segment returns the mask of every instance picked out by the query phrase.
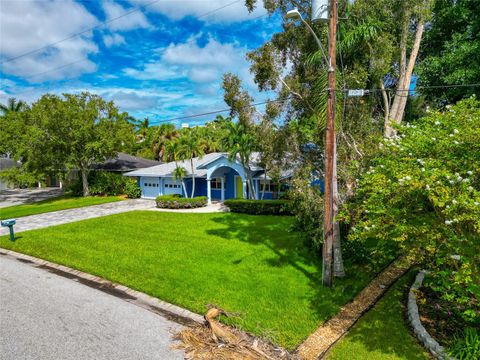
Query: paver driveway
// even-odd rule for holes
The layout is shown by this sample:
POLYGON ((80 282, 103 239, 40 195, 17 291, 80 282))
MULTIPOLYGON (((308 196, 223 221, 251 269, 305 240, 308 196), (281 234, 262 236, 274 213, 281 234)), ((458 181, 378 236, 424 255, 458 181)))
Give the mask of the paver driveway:
POLYGON ((140 307, 101 291, 49 272, 42 268, 18 260, 3 254, 0 258, 0 359, 5 360, 29 359, 56 360, 110 359, 115 360, 183 359, 183 353, 172 349, 172 333, 181 329, 181 325, 140 307))
MULTIPOLYGON (((15 233, 57 225, 93 218, 135 210, 146 210, 155 208, 155 201, 142 199, 132 199, 122 201, 103 204, 71 209, 57 211, 22 217, 18 218, 15 227, 14 225, 15 233)), ((4 235, 8 233, 8 228, 0 228, 0 234, 4 235)))
POLYGON ((31 203, 40 201, 60 196, 63 194, 63 190, 59 188, 44 188, 42 189, 11 189, 0 191, 0 208, 23 204, 31 203))

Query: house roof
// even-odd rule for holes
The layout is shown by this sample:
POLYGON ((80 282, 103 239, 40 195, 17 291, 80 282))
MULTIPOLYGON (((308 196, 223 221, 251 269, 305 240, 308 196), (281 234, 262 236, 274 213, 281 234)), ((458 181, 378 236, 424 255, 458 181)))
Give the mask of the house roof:
MULTIPOLYGON (((175 169, 177 165, 186 169, 187 173, 187 176, 191 176, 191 167, 190 160, 183 160, 185 161, 172 162, 166 163, 159 165, 142 169, 140 169, 126 173, 125 176, 141 176, 164 177, 168 177, 172 176, 175 169)), ((207 172, 206 169, 201 169, 199 168, 203 163, 210 162, 224 155, 224 153, 212 153, 204 155, 203 157, 196 157, 192 159, 196 177, 205 177, 207 172)))
MULTIPOLYGON (((126 176, 169 177, 173 176, 173 172, 177 165, 186 169, 187 176, 191 176, 191 167, 190 160, 185 160, 183 161, 171 162, 128 172, 124 174, 126 176)), ((196 157, 192 159, 195 170, 195 177, 206 177, 208 168, 210 164, 223 157, 228 159, 228 153, 222 152, 217 152, 213 153, 207 154, 202 157, 196 157)), ((258 177, 262 176, 264 169, 259 165, 261 154, 258 152, 253 152, 250 157, 250 168, 254 174, 254 177, 258 177)), ((286 178, 291 176, 293 171, 291 169, 287 169, 281 172, 281 178, 286 178)), ((240 162, 238 155, 236 160, 239 164, 240 162)))
POLYGON ((124 153, 118 153, 116 157, 108 159, 104 162, 100 164, 96 164, 92 167, 98 170, 117 171, 121 172, 130 171, 138 169, 146 168, 162 164, 161 162, 134 156, 124 153))

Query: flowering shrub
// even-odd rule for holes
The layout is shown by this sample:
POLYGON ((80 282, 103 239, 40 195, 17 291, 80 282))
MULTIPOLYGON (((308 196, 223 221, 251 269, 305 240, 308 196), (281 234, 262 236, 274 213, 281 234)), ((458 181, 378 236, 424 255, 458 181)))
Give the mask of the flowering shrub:
POLYGON ((452 309, 469 322, 480 322, 480 152, 480 102, 471 98, 447 109, 445 113, 431 112, 425 117, 411 124, 398 128, 398 135, 381 141, 379 152, 371 161, 370 167, 360 176, 355 200, 347 206, 343 214, 352 227, 349 236, 349 241, 377 241, 377 258, 399 251, 412 260, 420 263, 430 271, 427 284, 455 307, 452 309))

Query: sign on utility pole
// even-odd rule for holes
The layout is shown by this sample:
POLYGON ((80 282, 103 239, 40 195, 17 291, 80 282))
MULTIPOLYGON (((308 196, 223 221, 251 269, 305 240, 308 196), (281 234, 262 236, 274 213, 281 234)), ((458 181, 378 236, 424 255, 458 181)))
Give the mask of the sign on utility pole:
POLYGON ((331 286, 333 281, 333 253, 334 231, 334 198, 335 164, 336 158, 335 154, 336 150, 335 123, 335 92, 336 80, 335 76, 336 64, 336 41, 337 17, 337 0, 330 0, 329 13, 329 35, 328 52, 329 56, 328 83, 327 116, 326 141, 325 148, 326 158, 325 156, 324 199, 324 232, 323 257, 323 277, 322 281, 324 286, 331 286))

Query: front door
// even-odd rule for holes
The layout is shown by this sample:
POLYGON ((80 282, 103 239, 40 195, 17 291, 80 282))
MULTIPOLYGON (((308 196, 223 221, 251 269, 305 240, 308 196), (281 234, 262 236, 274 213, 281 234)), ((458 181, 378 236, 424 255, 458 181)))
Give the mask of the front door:
POLYGON ((235 178, 236 198, 241 199, 243 198, 243 182, 241 177, 239 176, 235 176, 235 178))

